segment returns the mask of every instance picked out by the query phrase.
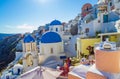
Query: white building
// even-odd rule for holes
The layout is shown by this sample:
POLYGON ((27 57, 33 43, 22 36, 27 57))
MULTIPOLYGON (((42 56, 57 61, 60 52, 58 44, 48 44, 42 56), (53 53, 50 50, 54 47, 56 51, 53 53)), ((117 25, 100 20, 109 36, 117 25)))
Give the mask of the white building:
POLYGON ((54 20, 50 23, 49 27, 49 31, 58 33, 62 38, 64 32, 63 31, 63 27, 62 23, 58 20, 54 20))
POLYGON ((38 66, 38 56, 37 52, 35 39, 30 35, 26 35, 23 40, 23 66, 24 70, 22 71, 26 71, 25 72, 30 70, 37 66, 38 66))
POLYGON ((114 3, 116 12, 120 14, 120 0, 114 0, 114 3))
POLYGON ((63 44, 62 38, 61 37, 58 33, 54 32, 46 32, 46 33, 42 35, 39 45, 40 45, 40 58, 42 58, 40 61, 40 63, 42 63, 48 58, 52 56, 58 57, 60 59, 61 56, 65 56, 63 44))
MULTIPOLYGON (((114 3, 113 5, 113 0, 99 0, 98 5, 97 3, 98 7, 97 18, 93 20, 91 16, 89 15, 91 14, 89 14, 85 16, 87 17, 83 18, 83 22, 82 19, 80 22, 82 23, 79 25, 80 29, 80 33, 84 35, 85 36, 90 36, 88 37, 94 36, 98 33, 97 32, 107 33, 108 32, 116 32, 116 28, 115 25, 116 21, 120 19, 119 15, 115 10, 114 12, 113 7, 114 3), (87 23, 87 22, 84 21, 88 21, 86 20, 91 21, 87 23)), ((116 6, 118 7, 117 4, 116 6)))
POLYGON ((120 34, 120 20, 116 21, 115 28, 116 26, 117 32, 119 32, 120 34))

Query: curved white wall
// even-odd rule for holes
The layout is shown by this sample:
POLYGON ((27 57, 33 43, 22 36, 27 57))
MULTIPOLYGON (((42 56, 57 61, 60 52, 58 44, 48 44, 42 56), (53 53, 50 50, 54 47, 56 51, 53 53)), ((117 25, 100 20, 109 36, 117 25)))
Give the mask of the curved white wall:
POLYGON ((40 43, 40 53, 43 54, 47 55, 51 55, 55 54, 56 55, 57 54, 61 54, 59 53, 64 52, 63 49, 63 43, 61 42, 57 43, 40 43), (53 53, 51 54, 51 47, 53 49, 53 53))
POLYGON ((65 55, 64 51, 63 42, 60 42, 56 43, 40 43, 40 49, 39 62, 40 64, 45 61, 48 57, 53 56, 59 57, 65 55), (51 47, 53 49, 53 53, 51 53, 51 47), (41 58, 42 58, 42 59, 41 60, 41 58))
POLYGON ((55 32, 59 34, 60 34, 61 38, 63 34, 63 25, 52 25, 54 26, 49 26, 49 31, 55 32), (56 31, 56 27, 58 30, 59 31, 56 31), (52 30, 51 31, 51 29, 52 29, 52 30))

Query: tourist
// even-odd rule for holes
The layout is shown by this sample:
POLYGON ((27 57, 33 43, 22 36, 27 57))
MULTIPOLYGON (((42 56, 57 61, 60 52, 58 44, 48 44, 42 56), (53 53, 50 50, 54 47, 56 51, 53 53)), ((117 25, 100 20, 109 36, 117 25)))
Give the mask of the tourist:
POLYGON ((56 69, 59 70, 60 70, 60 65, 58 64, 56 69))

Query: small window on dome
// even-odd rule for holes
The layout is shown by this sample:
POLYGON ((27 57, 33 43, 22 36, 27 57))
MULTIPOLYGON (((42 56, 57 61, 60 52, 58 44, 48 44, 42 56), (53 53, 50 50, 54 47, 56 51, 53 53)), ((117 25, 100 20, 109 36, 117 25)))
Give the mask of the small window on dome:
POLYGON ((56 32, 58 32, 58 28, 56 28, 56 32))

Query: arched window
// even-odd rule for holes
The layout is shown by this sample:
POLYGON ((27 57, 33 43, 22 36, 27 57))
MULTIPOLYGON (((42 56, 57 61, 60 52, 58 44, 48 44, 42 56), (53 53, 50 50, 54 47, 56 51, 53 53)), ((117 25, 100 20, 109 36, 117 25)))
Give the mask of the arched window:
POLYGON ((30 54, 29 53, 26 57, 27 68, 28 67, 29 67, 33 65, 33 56, 30 54))
POLYGON ((34 43, 32 43, 32 51, 36 51, 36 47, 34 43))
POLYGON ((30 44, 26 44, 26 52, 30 52, 31 50, 31 45, 30 44))
POLYGON ((89 32, 89 28, 86 28, 85 32, 88 33, 89 32))
POLYGON ((51 48, 51 52, 49 53, 53 54, 53 48, 51 48))
POLYGON ((58 28, 56 28, 56 32, 58 32, 58 28))

